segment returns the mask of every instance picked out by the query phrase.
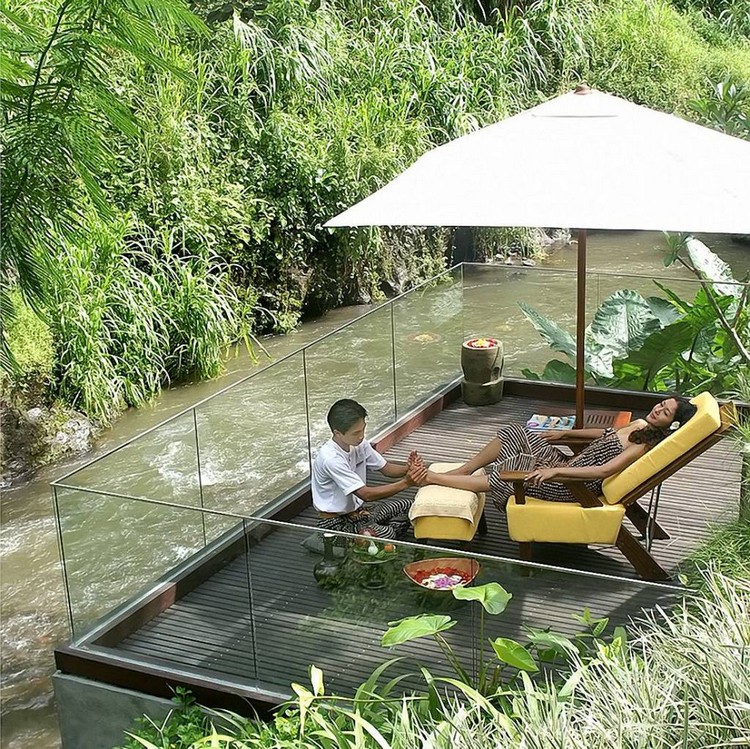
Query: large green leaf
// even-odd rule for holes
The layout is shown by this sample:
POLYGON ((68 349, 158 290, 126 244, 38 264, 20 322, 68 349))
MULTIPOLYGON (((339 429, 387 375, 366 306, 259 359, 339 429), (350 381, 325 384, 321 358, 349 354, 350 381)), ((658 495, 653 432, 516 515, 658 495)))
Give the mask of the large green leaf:
POLYGON ((498 658, 509 665, 520 670, 533 672, 538 671, 538 667, 533 657, 527 649, 514 640, 503 638, 497 638, 490 642, 498 658))
POLYGON ((646 340, 641 348, 631 352, 628 357, 616 362, 614 369, 618 379, 626 377, 631 384, 637 384, 645 388, 654 375, 664 367, 681 358, 682 354, 690 349, 697 331, 688 321, 683 319, 655 332, 646 340), (640 372, 639 381, 635 382, 635 368, 640 372))
POLYGON ((596 380, 608 379, 612 377, 612 362, 616 352, 610 347, 590 339, 585 341, 584 360, 584 368, 587 372, 591 373, 596 380))
POLYGON ((578 652, 574 643, 568 638, 558 634, 551 632, 539 630, 531 630, 529 637, 529 641, 539 649, 549 649, 554 651, 559 656, 566 657, 578 652))
POLYGON ((622 358, 631 351, 639 348, 649 335, 661 328, 659 320, 653 313, 648 303, 639 293, 632 290, 623 289, 615 292, 604 300, 596 312, 591 324, 587 330, 587 342, 592 341, 602 347, 603 351, 611 350, 613 358, 622 358))
POLYGON ((547 363, 541 376, 541 379, 548 382, 557 382, 569 384, 575 383, 576 375, 575 369, 566 362, 554 359, 547 363))
POLYGON ((715 324, 718 319, 714 304, 724 313, 732 315, 732 309, 736 304, 734 296, 723 296, 714 294, 709 298, 710 291, 704 288, 700 288, 697 293, 692 305, 685 315, 685 319, 690 321, 694 328, 703 328, 715 324))
POLYGON ((496 582, 491 582, 486 584, 474 587, 469 587, 459 586, 453 590, 454 597, 459 600, 476 600, 480 602, 486 611, 490 614, 499 614, 503 612, 511 599, 512 595, 496 582))
POLYGON ((389 623, 390 628, 385 632, 381 640, 381 647, 392 647, 422 637, 431 636, 454 627, 457 622, 446 615, 424 614, 389 623))
POLYGON ((684 313, 691 308, 691 304, 680 297, 674 292, 662 284, 655 280, 654 281, 655 285, 664 292, 667 297, 679 312, 684 313))
POLYGON ((711 288, 718 293, 724 295, 739 297, 741 292, 740 286, 736 285, 730 266, 709 249, 706 245, 691 236, 686 242, 686 247, 693 266, 701 277, 709 281, 718 282, 711 288))
POLYGON ((555 323, 538 312, 532 307, 524 302, 519 302, 519 305, 526 316, 538 331, 548 342, 554 351, 558 351, 568 356, 571 360, 575 361, 576 353, 575 339, 566 331, 562 329, 555 323))
POLYGON ((646 297, 646 301, 652 314, 658 319, 663 328, 679 319, 681 313, 671 302, 660 297, 646 297))

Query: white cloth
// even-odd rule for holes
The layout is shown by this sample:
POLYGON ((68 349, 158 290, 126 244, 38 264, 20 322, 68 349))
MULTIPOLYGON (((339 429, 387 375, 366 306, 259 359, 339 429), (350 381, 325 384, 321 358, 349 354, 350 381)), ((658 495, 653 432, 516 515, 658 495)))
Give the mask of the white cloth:
POLYGON ((353 493, 366 485, 366 474, 367 468, 381 469, 388 462, 366 440, 346 452, 332 439, 323 445, 315 458, 312 469, 311 484, 313 503, 318 512, 347 513, 357 510, 364 502, 353 493))

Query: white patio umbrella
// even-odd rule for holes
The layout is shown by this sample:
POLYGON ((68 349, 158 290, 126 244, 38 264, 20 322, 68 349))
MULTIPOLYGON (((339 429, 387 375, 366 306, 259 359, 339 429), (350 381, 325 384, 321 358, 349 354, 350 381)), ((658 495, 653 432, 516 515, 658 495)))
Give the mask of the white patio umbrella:
POLYGON ((579 229, 578 253, 576 395, 576 425, 583 424, 584 382, 583 355, 585 310, 586 229, 750 233, 750 143, 583 86, 576 90, 431 150, 384 187, 327 222, 326 227, 375 225, 398 226, 483 226, 574 227, 579 229))

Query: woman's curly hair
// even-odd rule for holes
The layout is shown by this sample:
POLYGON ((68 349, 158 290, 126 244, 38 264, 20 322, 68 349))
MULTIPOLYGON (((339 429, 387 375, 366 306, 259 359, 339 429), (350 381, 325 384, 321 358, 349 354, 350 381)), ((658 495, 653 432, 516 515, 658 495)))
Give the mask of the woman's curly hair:
MULTIPOLYGON (((645 444, 650 449, 667 437, 673 430, 669 427, 658 427, 650 425, 633 432, 629 435, 629 441, 636 444, 645 444)), ((683 425, 696 413, 697 409, 688 399, 681 397, 673 396, 677 402, 673 423, 678 423, 680 427, 683 425)))

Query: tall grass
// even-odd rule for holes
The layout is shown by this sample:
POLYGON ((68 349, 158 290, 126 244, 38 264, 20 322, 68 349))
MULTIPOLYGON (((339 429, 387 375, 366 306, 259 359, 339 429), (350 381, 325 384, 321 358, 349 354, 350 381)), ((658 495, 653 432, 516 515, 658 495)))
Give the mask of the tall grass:
MULTIPOLYGON (((109 50, 101 38, 80 85, 106 99, 108 117, 96 119, 96 143, 107 158, 83 176, 73 169, 62 145, 37 137, 16 112, 13 131, 20 161, 32 162, 42 141, 45 159, 58 165, 45 171, 50 201, 25 200, 28 216, 58 230, 44 242, 48 229, 15 239, 66 269, 66 274, 48 274, 55 291, 47 312, 53 323, 60 391, 66 398, 101 415, 142 400, 167 378, 216 373, 234 308, 253 315, 256 328, 289 331, 304 315, 362 299, 382 299, 383 291, 423 280, 443 266, 449 238, 445 231, 383 230, 324 231, 321 223, 387 182, 428 149, 535 104, 584 78, 597 87, 667 110, 687 111, 689 101, 710 90, 708 78, 750 80, 750 49, 713 23, 713 37, 693 28, 697 11, 681 14, 664 0, 531 0, 522 4, 495 0, 388 0, 379 4, 363 0, 268 0, 212 24, 207 35, 192 15, 182 27, 167 23, 148 30, 147 39, 160 58, 109 50), (88 227, 92 204, 107 204, 92 235, 88 227), (126 232, 102 227, 131 214, 135 219, 126 232), (96 313, 94 308, 116 298, 118 313, 96 313), (184 294, 164 297, 167 276, 184 294), (174 347, 174 356, 160 355, 165 339, 174 347), (165 308, 162 316, 148 313, 151 305, 165 308)), ((42 51, 55 23, 55 4, 13 2, 15 16, 33 27, 34 50, 42 51)), ((20 96, 33 78, 23 48, 30 43, 14 21, 5 35, 17 60, 2 70, 27 72, 7 90, 20 96)), ((43 75, 75 73, 75 48, 51 46, 43 75)), ((170 0, 169 6, 181 19, 187 14, 182 0, 170 0)), ((78 0, 75 7, 88 18, 96 4, 78 0)), ((87 111, 92 100, 82 90, 76 111, 87 111)), ((58 119, 80 136, 77 120, 66 123, 66 104, 58 119)), ((74 23, 66 34, 84 33, 74 23)))
POLYGON ((192 376, 213 377, 221 370, 226 346, 239 335, 241 322, 234 311, 239 305, 227 278, 227 270, 220 261, 194 257, 180 257, 175 250, 173 233, 158 235, 144 233, 137 242, 129 237, 133 224, 124 218, 106 224, 91 216, 85 235, 73 243, 61 239, 57 262, 57 280, 52 291, 55 314, 50 316, 49 325, 57 345, 58 379, 61 396, 95 418, 105 422, 127 405, 139 405, 158 392, 164 383, 192 376))

